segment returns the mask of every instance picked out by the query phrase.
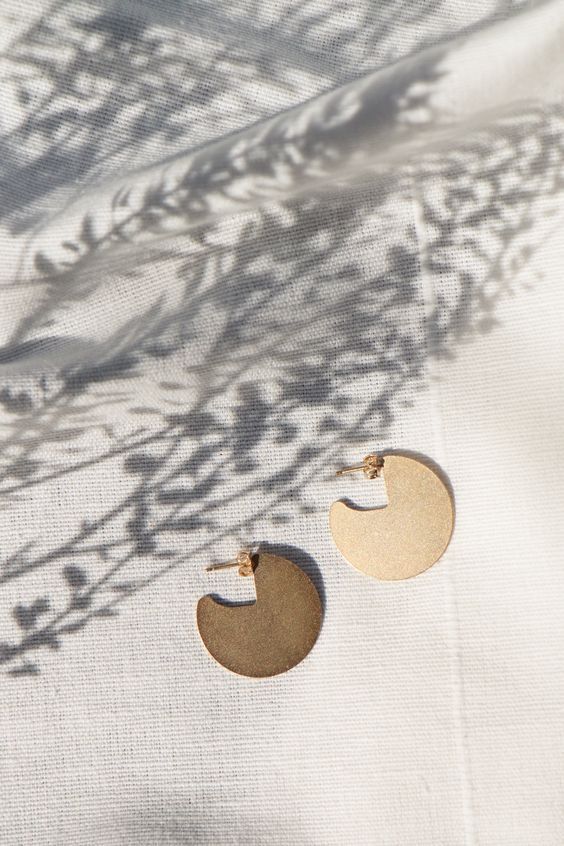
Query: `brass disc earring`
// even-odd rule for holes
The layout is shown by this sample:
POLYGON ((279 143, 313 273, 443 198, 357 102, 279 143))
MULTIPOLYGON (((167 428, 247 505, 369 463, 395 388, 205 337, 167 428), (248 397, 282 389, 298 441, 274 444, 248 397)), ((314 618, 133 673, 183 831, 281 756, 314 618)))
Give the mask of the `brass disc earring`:
POLYGON ((257 602, 238 606, 226 606, 209 595, 202 597, 197 604, 197 626, 203 642, 211 656, 220 664, 235 673, 253 678, 269 677, 285 672, 300 663, 311 650, 319 634, 322 618, 321 600, 313 583, 303 570, 291 561, 282 557, 261 552, 255 555, 242 551, 234 562, 207 567, 208 571, 237 566, 240 576, 254 576, 257 602))
POLYGON ((454 504, 448 487, 435 471, 419 460, 404 455, 390 454, 382 456, 371 454, 364 458, 362 465, 338 470, 338 475, 362 470, 367 478, 373 479, 383 475, 389 504, 382 508, 363 510, 352 508, 343 502, 334 502, 330 509, 329 522, 334 542, 344 557, 356 568, 372 577, 384 580, 401 580, 420 574, 430 567, 443 555, 450 541, 454 524, 454 504))

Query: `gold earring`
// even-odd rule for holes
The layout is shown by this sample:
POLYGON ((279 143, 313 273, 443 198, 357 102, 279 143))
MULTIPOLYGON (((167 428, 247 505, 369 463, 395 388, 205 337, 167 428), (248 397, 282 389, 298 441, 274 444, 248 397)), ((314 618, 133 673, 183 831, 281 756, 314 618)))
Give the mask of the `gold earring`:
POLYGON ((302 569, 286 558, 261 552, 254 555, 247 551, 241 551, 234 562, 207 567, 208 571, 237 566, 240 576, 255 576, 256 602, 240 606, 226 606, 209 595, 202 597, 197 604, 197 626, 203 642, 211 656, 223 666, 237 674, 256 678, 273 676, 287 671, 303 660, 311 650, 319 634, 322 618, 322 609, 320 597, 313 583, 302 569))
POLYGON ((414 458, 403 455, 390 454, 382 456, 372 454, 365 457, 362 465, 341 469, 336 475, 341 475, 362 470, 368 479, 384 476, 389 504, 381 509, 357 510, 340 501, 332 504, 329 517, 330 529, 335 543, 342 554, 353 566, 372 577, 384 580, 401 580, 417 575, 433 565, 444 553, 450 541, 454 524, 454 505, 449 489, 436 472, 424 463, 414 458))

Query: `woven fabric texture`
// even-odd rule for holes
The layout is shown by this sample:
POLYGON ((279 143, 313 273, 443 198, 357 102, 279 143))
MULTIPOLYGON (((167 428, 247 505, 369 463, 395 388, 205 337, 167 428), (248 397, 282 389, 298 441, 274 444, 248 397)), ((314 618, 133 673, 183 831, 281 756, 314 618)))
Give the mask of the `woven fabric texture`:
POLYGON ((267 846, 561 846, 564 841, 564 285, 564 2, 514 3, 501 0, 66 0, 0 1, 0 846, 267 846), (442 561, 415 579, 387 584, 367 578, 344 562, 329 536, 328 507, 342 497, 364 508, 386 503, 383 481, 333 475, 338 467, 387 448, 428 456, 444 470, 455 494, 457 525, 442 561), (213 663, 197 635, 194 608, 210 590, 232 601, 252 600, 252 580, 203 570, 255 543, 302 566, 318 586, 325 612, 320 637, 308 657, 288 673, 263 681, 239 678, 213 663))

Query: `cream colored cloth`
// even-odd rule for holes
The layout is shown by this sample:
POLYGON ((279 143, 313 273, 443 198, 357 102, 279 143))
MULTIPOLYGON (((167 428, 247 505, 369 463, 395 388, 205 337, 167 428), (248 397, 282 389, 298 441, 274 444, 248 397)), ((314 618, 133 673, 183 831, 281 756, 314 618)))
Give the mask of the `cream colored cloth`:
POLYGON ((323 846, 560 846, 564 841, 564 288, 564 3, 350 1, 321 0, 49 3, 0 0, 0 235, 2 251, 0 331, 0 843, 4 846, 162 846, 171 844, 323 846), (382 482, 333 476, 335 469, 372 451, 392 448, 426 454, 448 474, 456 499, 456 533, 442 562, 411 581, 384 584, 364 577, 342 560, 328 533, 328 506, 342 496, 364 507, 386 502, 382 482), (250 543, 283 554, 307 569, 323 595, 324 621, 319 641, 302 665, 271 680, 254 681, 230 675, 209 658, 195 630, 196 600, 210 590, 237 601, 253 597, 250 581, 203 571, 250 543))

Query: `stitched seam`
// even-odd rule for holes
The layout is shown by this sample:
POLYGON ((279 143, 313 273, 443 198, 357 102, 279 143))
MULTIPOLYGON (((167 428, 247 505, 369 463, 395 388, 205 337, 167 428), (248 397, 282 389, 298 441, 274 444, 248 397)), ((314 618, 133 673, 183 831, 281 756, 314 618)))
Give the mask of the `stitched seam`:
MULTIPOLYGON (((444 568, 448 608, 449 636, 449 646, 451 654, 451 661, 454 726, 459 762, 465 846, 478 846, 475 812, 473 797, 473 783, 467 732, 465 692, 462 668, 460 626, 456 593, 456 585, 453 574, 455 556, 449 551, 450 565, 444 568)), ((422 203, 419 195, 414 165, 409 167, 414 227, 417 245, 425 313, 424 328, 426 335, 427 354, 424 367, 429 376, 428 385, 432 402, 433 435, 439 461, 442 466, 448 466, 442 407, 440 384, 429 368, 433 353, 427 326, 427 314, 434 311, 437 305, 437 298, 432 276, 429 270, 428 257, 428 249, 422 203)))

